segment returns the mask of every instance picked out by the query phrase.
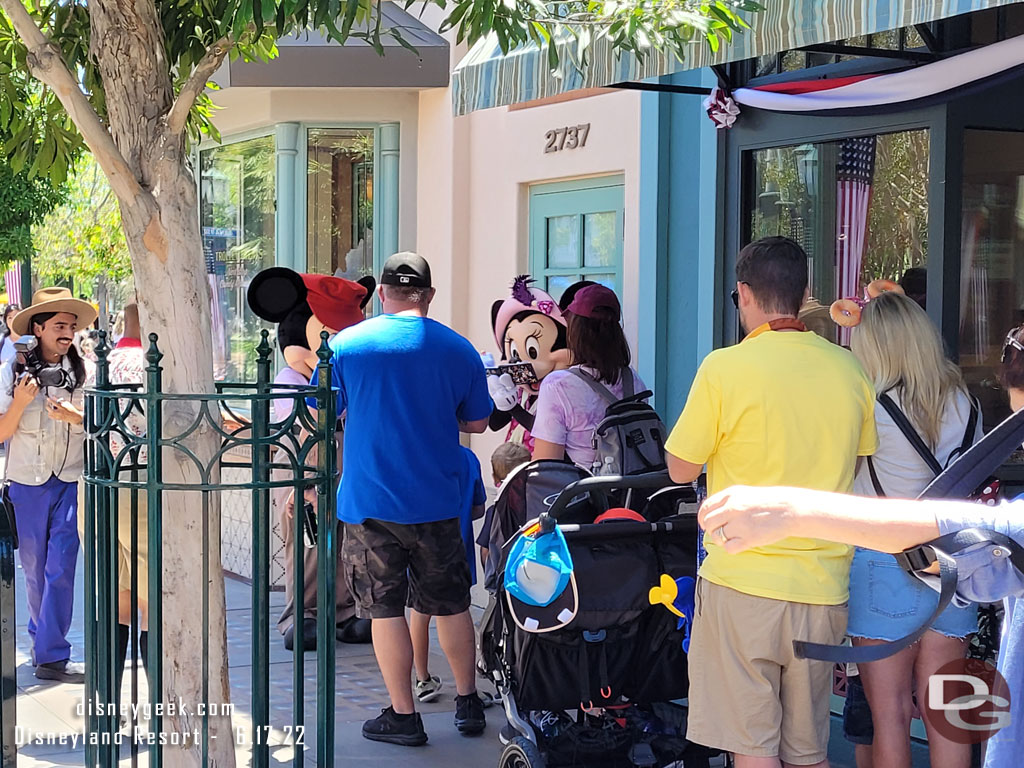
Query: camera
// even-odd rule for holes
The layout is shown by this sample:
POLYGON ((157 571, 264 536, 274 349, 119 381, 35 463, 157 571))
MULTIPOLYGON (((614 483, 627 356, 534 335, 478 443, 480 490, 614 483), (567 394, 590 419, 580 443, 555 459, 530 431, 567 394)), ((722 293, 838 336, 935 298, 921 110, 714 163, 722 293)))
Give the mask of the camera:
POLYGON ((16 355, 14 367, 15 381, 20 380, 23 374, 27 374, 36 380, 40 387, 74 389, 74 381, 72 375, 59 364, 49 364, 42 361, 39 355, 37 338, 33 336, 25 336, 14 343, 16 355))

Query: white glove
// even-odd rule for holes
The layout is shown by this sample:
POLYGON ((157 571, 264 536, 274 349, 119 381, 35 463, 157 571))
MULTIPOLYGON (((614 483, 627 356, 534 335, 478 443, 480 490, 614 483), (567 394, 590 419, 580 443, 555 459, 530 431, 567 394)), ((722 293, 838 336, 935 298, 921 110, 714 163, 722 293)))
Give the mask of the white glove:
POLYGON ((487 382, 489 393, 497 409, 504 412, 512 410, 518 402, 518 388, 514 383, 510 375, 506 373, 500 376, 492 375, 487 375, 487 382))

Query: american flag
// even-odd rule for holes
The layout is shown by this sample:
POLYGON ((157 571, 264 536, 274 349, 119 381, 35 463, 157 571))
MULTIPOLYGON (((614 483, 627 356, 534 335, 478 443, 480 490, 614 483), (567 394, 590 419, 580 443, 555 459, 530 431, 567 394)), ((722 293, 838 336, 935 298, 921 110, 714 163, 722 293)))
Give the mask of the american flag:
MULTIPOLYGON (((836 170, 837 184, 836 242, 837 298, 861 296, 861 274, 864 252, 867 239, 869 212, 875 164, 876 138, 871 136, 846 139, 840 142, 839 158, 836 170)), ((843 329, 841 343, 848 343, 849 329, 843 329)))
POLYGON ((6 290, 8 298, 8 304, 15 304, 20 305, 22 301, 22 292, 21 267, 20 263, 12 263, 5 274, 5 278, 6 290))

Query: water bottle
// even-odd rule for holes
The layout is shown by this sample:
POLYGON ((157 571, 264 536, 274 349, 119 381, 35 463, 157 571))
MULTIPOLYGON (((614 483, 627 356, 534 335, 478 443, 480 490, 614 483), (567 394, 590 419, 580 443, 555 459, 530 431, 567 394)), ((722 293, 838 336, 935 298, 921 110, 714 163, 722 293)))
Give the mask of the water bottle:
POLYGON ((610 456, 605 456, 603 466, 600 467, 597 474, 600 476, 614 476, 618 474, 614 466, 614 457, 610 456))

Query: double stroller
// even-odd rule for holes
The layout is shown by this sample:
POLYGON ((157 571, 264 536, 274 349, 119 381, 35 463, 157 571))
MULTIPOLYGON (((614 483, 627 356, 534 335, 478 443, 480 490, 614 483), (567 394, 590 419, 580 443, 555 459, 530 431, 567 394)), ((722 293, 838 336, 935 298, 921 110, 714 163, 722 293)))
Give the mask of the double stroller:
POLYGON ((685 621, 656 600, 658 585, 696 575, 698 542, 697 495, 693 485, 673 486, 666 472, 623 477, 594 477, 570 464, 554 461, 534 461, 507 477, 496 502, 485 574, 493 596, 481 624, 478 659, 481 672, 492 680, 501 695, 508 723, 502 732, 503 749, 498 768, 555 768, 559 766, 704 768, 715 753, 685 740, 687 708, 679 703, 688 693, 685 621), (521 539, 553 531, 557 524, 572 560, 570 581, 549 606, 537 606, 517 600, 515 578, 506 584, 506 564, 523 550, 521 539))

